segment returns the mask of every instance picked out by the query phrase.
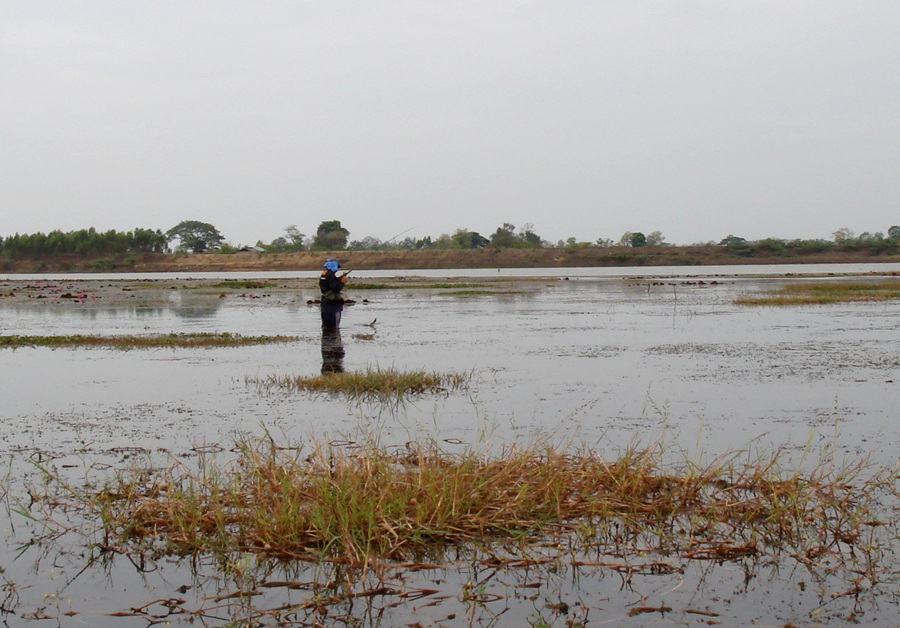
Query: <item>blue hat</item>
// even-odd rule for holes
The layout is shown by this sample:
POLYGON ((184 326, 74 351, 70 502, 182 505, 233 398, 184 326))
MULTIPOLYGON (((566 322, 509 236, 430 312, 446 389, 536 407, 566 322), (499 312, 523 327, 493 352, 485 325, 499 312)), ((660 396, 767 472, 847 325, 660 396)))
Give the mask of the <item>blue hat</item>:
POLYGON ((332 272, 336 272, 340 267, 338 261, 333 258, 328 258, 323 265, 326 269, 332 272))

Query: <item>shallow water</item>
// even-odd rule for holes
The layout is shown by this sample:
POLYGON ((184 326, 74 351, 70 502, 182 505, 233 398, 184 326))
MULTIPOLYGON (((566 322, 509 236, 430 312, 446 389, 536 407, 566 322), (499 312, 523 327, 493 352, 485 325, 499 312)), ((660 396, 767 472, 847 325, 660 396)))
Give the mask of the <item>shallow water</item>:
MULTIPOLYGON (((322 365, 317 306, 306 305, 316 290, 222 297, 195 290, 171 289, 152 301, 87 297, 80 302, 0 300, 0 334, 133 334, 210 331, 301 336, 296 343, 241 348, 132 350, 19 348, 0 350, 0 436, 16 478, 35 457, 74 472, 92 464, 120 465, 138 449, 180 455, 211 445, 230 447, 235 434, 270 432, 286 439, 352 434, 362 425, 378 428, 385 442, 402 443, 423 432, 454 443, 503 443, 549 433, 561 443, 587 444, 611 455, 633 442, 663 441, 676 457, 708 458, 737 449, 784 447, 797 463, 827 455, 841 464, 868 455, 881 466, 897 463, 900 339, 896 326, 900 302, 753 309, 732 304, 737 294, 771 288, 791 279, 739 276, 698 279, 578 276, 559 277, 512 284, 501 294, 460 296, 439 290, 348 291, 359 303, 345 309, 342 330, 346 370, 393 366, 403 370, 473 372, 470 391, 417 399, 395 408, 299 394, 262 393, 247 378, 318 373, 322 365)), ((540 577, 558 583, 558 591, 520 588, 511 582, 522 575, 498 573, 486 589, 502 598, 478 607, 476 625, 491 625, 492 608, 507 607, 494 625, 516 625, 536 612, 560 626, 567 615, 547 611, 542 600, 548 595, 567 598, 571 618, 578 603, 594 625, 613 617, 616 625, 665 625, 709 619, 684 610, 711 607, 724 625, 814 623, 820 615, 834 622, 856 611, 877 625, 900 625, 896 596, 872 596, 854 610, 850 601, 837 600, 818 612, 820 595, 796 584, 803 574, 781 573, 772 581, 756 576, 749 585, 739 565, 724 565, 703 582, 689 564, 682 573, 642 575, 623 590, 621 579, 600 568, 540 577), (625 615, 633 605, 664 606, 677 608, 674 614, 625 615)), ((140 576, 122 559, 107 572, 95 567, 79 575, 78 549, 70 546, 36 564, 38 548, 2 561, 18 595, 10 624, 38 608, 64 625, 124 625, 104 614, 168 595, 193 578, 184 566, 170 565, 151 576, 140 576)), ((431 624, 459 625, 472 608, 454 598, 431 607, 431 624)), ((6 525, 7 553, 30 534, 30 524, 14 513, 6 525)), ((389 626, 411 612, 408 603, 390 612, 389 626)), ((441 588, 458 597, 452 578, 443 572, 441 588)), ((273 599, 303 595, 275 588, 266 595, 273 599)), ((24 486, 14 479, 9 494, 20 495, 24 486)))

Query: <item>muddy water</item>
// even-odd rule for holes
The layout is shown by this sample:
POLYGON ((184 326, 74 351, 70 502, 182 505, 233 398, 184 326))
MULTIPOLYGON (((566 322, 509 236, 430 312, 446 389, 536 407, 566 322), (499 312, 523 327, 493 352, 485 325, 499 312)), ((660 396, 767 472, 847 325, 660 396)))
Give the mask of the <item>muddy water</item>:
MULTIPOLYGON (((418 434, 436 435, 450 443, 505 442, 550 433, 558 442, 586 443, 611 454, 633 442, 664 441, 676 457, 710 458, 735 449, 784 447, 798 463, 827 454, 841 463, 868 455, 881 465, 898 461, 900 390, 900 302, 752 309, 732 304, 737 294, 774 288, 793 277, 573 277, 534 278, 490 288, 491 294, 458 294, 451 289, 348 290, 358 304, 345 308, 342 334, 347 371, 376 366, 473 373, 469 393, 416 399, 394 408, 298 394, 262 393, 247 378, 318 373, 322 366, 318 311, 306 301, 316 296, 311 282, 225 295, 187 283, 134 292, 119 280, 56 285, 57 292, 85 293, 82 299, 56 299, 46 283, 34 288, 50 298, 0 298, 0 334, 135 334, 209 331, 300 336, 295 343, 246 348, 133 350, 24 348, 0 351, 0 436, 12 469, 9 504, 24 494, 23 476, 35 458, 77 475, 87 465, 119 465, 142 449, 156 456, 190 455, 192 449, 230 445, 235 434, 268 431, 288 439, 353 434, 361 425, 380 430, 384 441, 401 443, 418 434)), ((743 565, 681 565, 671 573, 636 573, 624 584, 620 573, 597 567, 531 573, 492 571, 462 563, 457 572, 409 576, 406 585, 441 589, 441 602, 415 616, 426 625, 520 625, 530 618, 556 624, 585 615, 589 625, 669 625, 714 620, 726 625, 838 622, 856 612, 874 625, 900 625, 896 594, 876 592, 862 600, 827 597, 839 583, 822 582, 817 589, 797 567, 756 569, 750 577, 743 565), (461 582, 481 580, 482 598, 459 600, 461 582), (626 616, 633 607, 672 607, 673 611, 626 616)), ((35 528, 14 512, 4 529, 7 544, 4 575, 16 598, 4 603, 11 626, 30 613, 43 613, 66 625, 126 625, 105 614, 175 595, 175 588, 191 583, 187 607, 227 587, 210 571, 198 581, 185 565, 167 564, 151 575, 140 574, 124 560, 82 572, 77 543, 50 551, 34 547, 14 561, 11 553, 35 528)), ((303 597, 304 592, 272 588, 265 595, 271 606, 303 597)), ((400 604, 389 612, 387 624, 408 623, 413 604, 400 604)), ((372 614, 393 602, 374 602, 372 614)))

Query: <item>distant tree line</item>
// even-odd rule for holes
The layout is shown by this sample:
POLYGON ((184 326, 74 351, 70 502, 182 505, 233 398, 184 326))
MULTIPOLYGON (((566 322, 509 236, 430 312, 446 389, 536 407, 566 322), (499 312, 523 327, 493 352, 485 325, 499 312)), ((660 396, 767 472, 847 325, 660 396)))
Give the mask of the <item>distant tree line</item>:
MULTIPOLYGON (((627 231, 618 240, 599 238, 593 241, 584 241, 572 237, 552 243, 542 238, 536 233, 532 224, 526 224, 518 230, 512 223, 504 223, 488 236, 465 228, 457 229, 454 233, 420 238, 408 237, 394 241, 384 241, 370 235, 358 240, 349 240, 349 233, 337 219, 321 223, 314 236, 308 237, 298 231, 294 224, 286 229, 286 235, 269 243, 257 242, 259 250, 278 252, 309 250, 391 250, 507 248, 553 248, 566 249, 589 248, 632 248, 670 246, 660 231, 645 233, 638 231, 627 231)), ((725 247, 729 252, 742 256, 816 253, 832 250, 867 250, 876 253, 896 250, 900 244, 900 226, 891 226, 886 234, 864 232, 858 235, 848 228, 838 229, 833 235, 833 240, 813 239, 782 239, 770 238, 754 241, 730 234, 718 242, 707 242, 700 245, 725 247)))
POLYGON ((0 255, 10 258, 36 258, 70 254, 88 256, 110 256, 143 253, 158 253, 165 252, 167 248, 167 238, 161 231, 140 228, 125 232, 120 232, 113 230, 103 232, 97 231, 93 228, 64 232, 56 229, 47 234, 39 233, 21 235, 17 234, 7 237, 0 237, 0 255))
POLYGON ((864 232, 857 235, 851 228, 841 228, 834 232, 832 240, 818 239, 794 239, 790 240, 773 238, 751 241, 730 234, 718 243, 736 256, 751 257, 765 255, 776 256, 799 255, 832 251, 867 251, 873 254, 880 254, 900 251, 900 224, 889 228, 886 235, 881 232, 864 232))
MULTIPOLYGON (((370 235, 358 240, 350 240, 350 232, 337 220, 328 220, 320 223, 314 235, 308 237, 293 224, 285 228, 285 234, 268 243, 260 241, 253 247, 242 247, 229 244, 214 225, 194 220, 186 220, 166 231, 139 228, 125 232, 110 231, 100 232, 93 228, 67 232, 55 230, 47 234, 39 233, 0 237, 0 255, 8 259, 42 258, 68 254, 95 257, 150 253, 200 253, 209 252, 232 253, 249 248, 259 251, 277 253, 300 251, 458 249, 503 248, 632 248, 669 246, 660 230, 651 232, 627 231, 616 241, 602 237, 592 241, 583 241, 573 237, 552 243, 540 237, 529 223, 518 229, 506 221, 488 236, 461 227, 453 233, 419 238, 409 237, 384 241, 370 235)), ((730 255, 741 257, 786 256, 828 252, 864 250, 876 254, 900 252, 900 226, 896 225, 883 232, 857 234, 847 227, 834 231, 832 240, 816 239, 798 239, 790 240, 771 238, 753 241, 730 234, 718 242, 709 242, 704 245, 724 247, 730 255)))

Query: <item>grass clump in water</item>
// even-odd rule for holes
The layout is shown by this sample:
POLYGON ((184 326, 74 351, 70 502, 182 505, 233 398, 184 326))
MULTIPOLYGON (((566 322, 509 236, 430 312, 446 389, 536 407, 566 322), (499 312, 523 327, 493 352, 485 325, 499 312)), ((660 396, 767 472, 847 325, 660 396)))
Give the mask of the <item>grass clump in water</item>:
POLYGON ((527 554, 530 547, 554 545, 579 556, 595 552, 627 557, 650 553, 693 560, 728 561, 763 555, 791 556, 801 563, 852 561, 857 569, 871 569, 897 532, 889 507, 881 504, 885 494, 896 505, 897 469, 869 473, 865 462, 838 470, 824 461, 807 473, 781 470, 778 453, 741 463, 744 454, 732 454, 704 467, 693 463, 665 464, 659 447, 628 450, 612 461, 591 450, 567 451, 542 442, 523 447, 510 446, 495 454, 469 449, 452 454, 433 440, 409 443, 401 449, 384 446, 373 437, 364 437, 361 445, 278 446, 271 438, 237 440, 235 459, 220 463, 214 454, 202 454, 194 471, 177 462, 164 469, 131 468, 98 485, 74 488, 61 482, 58 492, 38 501, 49 506, 48 522, 61 512, 70 514, 105 549, 128 554, 179 555, 257 553, 270 557, 371 565, 387 560, 443 560, 449 550, 481 550, 512 546, 527 554))
POLYGON ((882 301, 900 299, 900 281, 887 279, 873 282, 845 282, 841 281, 801 282, 787 284, 778 290, 759 295, 743 295, 733 301, 739 305, 799 305, 870 301, 882 301))
POLYGON ((475 296, 494 295, 498 293, 490 290, 465 289, 461 290, 448 291, 440 293, 443 296, 449 296, 468 297, 475 296))
POLYGON ((275 283, 255 280, 236 280, 228 279, 221 282, 210 284, 212 288, 245 289, 260 289, 269 288, 275 286, 275 283))
POLYGON ((402 400, 405 396, 429 393, 438 393, 466 389, 471 379, 471 373, 462 374, 419 371, 402 372, 396 369, 369 368, 363 371, 355 371, 339 373, 328 373, 312 376, 283 376, 271 375, 263 379, 247 379, 251 383, 255 383, 260 389, 311 392, 315 393, 342 394, 354 399, 402 400))
POLYGON ((459 288, 480 288, 486 285, 482 283, 460 282, 425 282, 409 281, 390 283, 374 283, 358 282, 354 281, 350 286, 353 290, 376 290, 399 289, 436 289, 459 288))
POLYGON ((292 342, 299 339, 295 336, 274 335, 270 336, 247 336, 226 332, 218 333, 177 333, 141 336, 131 335, 122 336, 74 335, 41 336, 37 335, 0 335, 0 348, 39 347, 102 347, 126 350, 143 348, 174 347, 190 348, 199 347, 223 347, 292 342))

